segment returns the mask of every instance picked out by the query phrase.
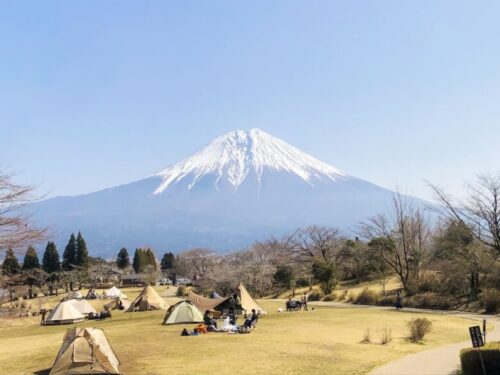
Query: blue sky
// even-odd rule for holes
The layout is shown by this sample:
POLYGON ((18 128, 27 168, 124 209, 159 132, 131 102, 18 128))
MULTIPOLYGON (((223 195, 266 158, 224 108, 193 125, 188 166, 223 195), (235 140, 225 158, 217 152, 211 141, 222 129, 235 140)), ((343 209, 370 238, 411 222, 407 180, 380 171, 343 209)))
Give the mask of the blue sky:
POLYGON ((178 161, 216 137, 234 129, 260 128, 355 176, 392 188, 397 187, 423 198, 431 196, 423 180, 428 179, 460 195, 463 182, 482 172, 499 171, 500 105, 500 2, 496 1, 164 1, 0 1, 0 168, 19 171, 18 181, 39 185, 40 193, 55 195, 84 193, 139 179, 178 161))

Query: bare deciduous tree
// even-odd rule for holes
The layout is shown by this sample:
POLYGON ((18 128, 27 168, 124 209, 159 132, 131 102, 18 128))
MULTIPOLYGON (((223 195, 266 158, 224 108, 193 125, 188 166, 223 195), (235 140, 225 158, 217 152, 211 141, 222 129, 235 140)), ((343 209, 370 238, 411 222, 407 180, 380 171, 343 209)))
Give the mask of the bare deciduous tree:
POLYGON ((455 200, 441 188, 435 185, 429 183, 442 207, 439 212, 444 217, 449 220, 463 223, 470 228, 475 238, 496 251, 497 256, 500 255, 500 174, 495 175, 480 175, 474 183, 466 184, 467 198, 460 200, 455 200))
POLYGON ((344 241, 339 230, 335 228, 316 226, 310 226, 305 228, 301 228, 295 231, 290 237, 289 242, 291 250, 295 259, 301 261, 309 261, 311 262, 317 259, 327 262, 331 262, 335 263, 334 261, 344 241))
POLYGON ((15 251, 19 251, 27 246, 41 241, 46 238, 47 232, 46 228, 39 228, 31 224, 30 216, 24 209, 26 205, 34 201, 32 187, 15 184, 12 180, 12 175, 4 174, 0 175, 0 251, 4 251, 10 247, 15 251))
POLYGON ((361 225, 361 234, 370 241, 369 246, 376 250, 384 260, 394 271, 398 276, 405 290, 410 294, 412 293, 420 272, 430 251, 431 237, 431 230, 427 219, 421 208, 415 208, 410 199, 400 194, 396 194, 393 199, 393 211, 391 216, 377 215, 361 225))

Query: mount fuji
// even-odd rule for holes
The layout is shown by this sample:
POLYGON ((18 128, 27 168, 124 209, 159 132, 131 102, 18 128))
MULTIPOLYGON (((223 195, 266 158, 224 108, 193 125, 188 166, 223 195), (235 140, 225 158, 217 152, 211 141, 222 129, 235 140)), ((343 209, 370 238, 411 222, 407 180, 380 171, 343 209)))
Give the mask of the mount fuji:
POLYGON ((71 232, 81 230, 87 240, 92 256, 113 257, 121 246, 131 249, 142 246, 150 246, 161 252, 168 250, 176 251, 196 247, 207 247, 217 250, 237 249, 273 235, 277 236, 301 226, 315 224, 349 228, 370 216, 387 211, 393 192, 345 173, 258 129, 235 131, 217 138, 199 151, 187 158, 139 181, 79 196, 53 198, 35 204, 35 218, 38 223, 50 227, 55 234, 57 243, 63 247, 71 232))

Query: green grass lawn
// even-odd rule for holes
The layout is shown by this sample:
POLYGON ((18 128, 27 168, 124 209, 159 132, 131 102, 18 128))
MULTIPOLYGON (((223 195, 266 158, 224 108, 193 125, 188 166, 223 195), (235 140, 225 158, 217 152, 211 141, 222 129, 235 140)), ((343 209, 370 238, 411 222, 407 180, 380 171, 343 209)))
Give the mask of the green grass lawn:
MULTIPOLYGON (((241 335, 218 334, 214 333, 192 337, 180 337, 181 329, 190 325, 162 326, 164 311, 134 313, 114 312, 112 320, 101 321, 87 321, 77 325, 103 328, 122 364, 121 369, 126 374, 184 374, 192 371, 199 374, 365 374, 374 367, 408 354, 448 343, 467 340, 470 321, 450 316, 343 308, 318 308, 309 312, 278 313, 276 309, 284 303, 262 299, 261 304, 269 314, 260 320, 256 330, 249 334, 241 335), (407 331, 406 322, 415 316, 426 316, 433 321, 433 330, 422 344, 413 344, 406 341, 407 331), (386 345, 378 344, 378 329, 391 328, 393 341, 386 345), (373 344, 360 343, 366 328, 370 328, 373 344)), ((0 320, 0 374, 29 374, 51 367, 62 341, 65 331, 73 326, 39 326, 39 318, 26 318, 11 320, 0 320)), ((169 295, 174 289, 159 291, 169 296, 166 300, 172 303, 177 299, 169 295)), ((138 293, 139 289, 125 291, 131 299, 138 293)), ((97 308, 106 301, 92 301, 97 308)))

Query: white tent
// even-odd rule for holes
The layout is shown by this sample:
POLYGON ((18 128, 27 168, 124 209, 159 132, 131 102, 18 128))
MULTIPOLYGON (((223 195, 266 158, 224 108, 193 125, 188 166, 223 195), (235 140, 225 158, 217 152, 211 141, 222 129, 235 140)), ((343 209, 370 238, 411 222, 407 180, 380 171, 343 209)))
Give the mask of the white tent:
POLYGON ((68 301, 73 304, 73 305, 81 314, 86 315, 92 313, 96 314, 98 312, 86 301, 88 300, 77 300, 73 299, 68 301))
POLYGON ((71 301, 65 301, 59 303, 52 311, 49 315, 45 322, 45 325, 68 324, 71 324, 84 321, 84 315, 78 311, 71 301))
POLYGON ((119 289, 114 286, 112 288, 108 289, 103 293, 105 293, 105 297, 108 298, 114 299, 115 298, 126 298, 128 297, 119 290, 119 289))

